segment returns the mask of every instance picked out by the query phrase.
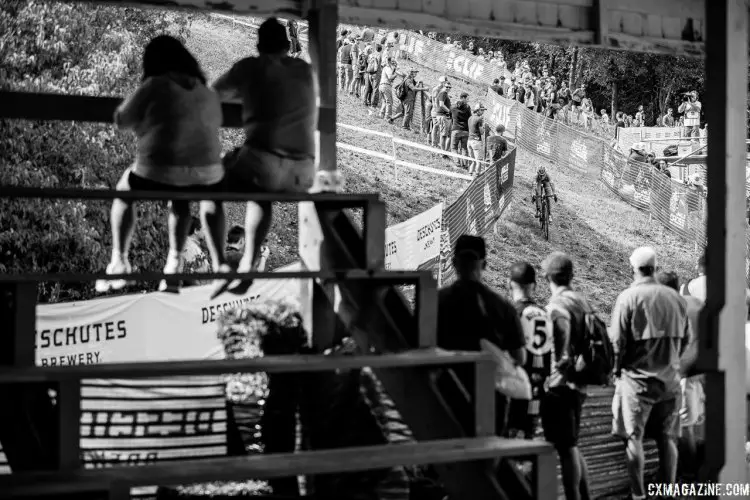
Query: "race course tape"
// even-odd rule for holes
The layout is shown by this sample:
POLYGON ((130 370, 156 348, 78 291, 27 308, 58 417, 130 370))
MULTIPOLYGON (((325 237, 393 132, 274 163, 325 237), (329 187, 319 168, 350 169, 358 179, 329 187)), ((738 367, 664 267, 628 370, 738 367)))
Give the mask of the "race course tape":
MULTIPOLYGON (((336 123, 339 127, 356 131, 372 135, 375 135, 391 139, 396 143, 415 148, 435 153, 435 154, 448 156, 473 162, 477 161, 474 158, 447 151, 422 144, 410 141, 396 137, 392 134, 367 129, 342 123, 336 123)), ((491 162, 485 161, 480 161, 480 163, 488 164, 491 162)))
POLYGON ((401 160, 394 160, 393 157, 387 154, 368 150, 337 141, 336 146, 342 149, 383 159, 394 163, 398 166, 402 166, 416 170, 435 174, 450 177, 471 181, 473 177, 467 174, 463 174, 419 165, 401 160))

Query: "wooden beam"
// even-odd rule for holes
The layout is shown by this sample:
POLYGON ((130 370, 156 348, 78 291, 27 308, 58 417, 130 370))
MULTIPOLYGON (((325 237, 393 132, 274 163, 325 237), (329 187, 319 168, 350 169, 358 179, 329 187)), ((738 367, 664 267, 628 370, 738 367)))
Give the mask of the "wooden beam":
POLYGON ((246 201, 299 203, 310 202, 323 209, 366 208, 369 202, 379 202, 379 195, 372 193, 248 193, 215 192, 217 193, 178 191, 120 191, 109 189, 61 188, 17 187, 16 186, 0 186, 0 198, 83 199, 97 199, 101 200, 118 199, 138 201, 180 200, 191 201, 208 199, 219 201, 246 201))
POLYGON ((402 465, 439 464, 484 460, 505 457, 533 457, 540 454, 551 455, 553 451, 550 444, 544 442, 486 437, 387 445, 273 454, 253 454, 249 456, 165 462, 141 466, 122 466, 100 469, 84 469, 63 475, 50 473, 0 475, 0 498, 15 498, 43 494, 57 494, 100 490, 114 484, 119 488, 158 484, 185 484, 210 481, 228 481, 251 478, 262 479, 285 477, 291 474, 324 474, 379 469, 402 465))
MULTIPOLYGON (((340 284, 341 302, 339 314, 362 349, 382 352, 397 351, 418 344, 416 322, 402 295, 393 289, 376 293, 364 281, 359 284, 340 284)), ((417 440, 444 439, 464 435, 464 430, 439 394, 429 375, 421 370, 403 370, 375 369, 375 374, 382 383, 417 440)), ((476 500, 504 500, 508 498, 501 489, 494 474, 488 469, 468 464, 455 464, 450 466, 436 466, 442 480, 452 497, 476 500)), ((349 266, 357 262, 356 251, 362 240, 356 229, 344 213, 328 214, 320 222, 326 242, 325 251, 320 251, 321 266, 349 266)))
MULTIPOLYGON (((35 120, 113 123, 115 110, 122 103, 123 99, 119 97, 110 97, 21 92, 9 91, 1 91, 0 96, 0 118, 35 120)), ((241 105, 234 103, 222 103, 223 119, 222 127, 237 128, 242 128, 241 105)))
POLYGON ((747 314, 745 303, 745 280, 740 278, 745 262, 745 220, 746 97, 748 78, 748 8, 745 0, 714 0, 706 4, 707 36, 706 73, 707 77, 706 108, 707 121, 713 126, 708 137, 708 166, 707 172, 708 210, 707 232, 708 248, 707 271, 707 300, 701 315, 698 367, 706 373, 706 457, 700 480, 727 483, 747 481, 747 466, 745 458, 746 406, 740 395, 745 393, 745 321, 747 314))
POLYGON ((399 368, 448 366, 455 364, 470 364, 490 359, 486 354, 474 352, 446 351, 435 349, 426 349, 376 355, 354 356, 294 355, 267 356, 260 358, 221 360, 170 361, 127 363, 107 363, 91 365, 56 366, 45 366, 25 368, 0 368, 0 383, 73 381, 88 378, 138 378, 212 375, 227 373, 302 373, 353 369, 365 367, 378 368, 382 367, 399 368))
POLYGON ((220 278, 268 280, 291 279, 318 279, 328 282, 335 282, 347 280, 366 280, 376 286, 384 286, 398 284, 417 284, 421 280, 429 277, 429 271, 370 271, 358 269, 336 271, 259 271, 218 273, 214 272, 166 274, 162 272, 144 272, 129 274, 107 274, 103 271, 96 273, 36 273, 5 275, 0 275, 0 283, 31 282, 81 282, 94 281, 98 279, 125 279, 137 281, 156 281, 166 278, 172 278, 178 280, 210 280, 220 278))

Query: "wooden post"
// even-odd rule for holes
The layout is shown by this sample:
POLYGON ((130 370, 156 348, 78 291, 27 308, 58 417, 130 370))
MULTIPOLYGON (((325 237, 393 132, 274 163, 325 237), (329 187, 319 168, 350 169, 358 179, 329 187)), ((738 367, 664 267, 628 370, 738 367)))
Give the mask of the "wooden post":
POLYGON ((319 118, 318 122, 319 142, 319 170, 329 173, 335 173, 337 169, 336 158, 336 100, 337 96, 336 73, 336 32, 338 20, 338 4, 336 0, 313 0, 308 16, 309 26, 309 50, 312 62, 316 70, 319 92, 319 118))
POLYGON ((747 6, 745 0, 717 0, 706 3, 706 73, 707 77, 706 114, 713 133, 709 136, 707 181, 708 189, 708 222, 707 302, 701 315, 698 368, 706 373, 706 460, 701 473, 701 481, 735 482, 744 483, 747 479, 747 465, 745 459, 746 409, 745 400, 745 365, 744 332, 746 315, 745 300, 745 283, 739 270, 744 268, 745 242, 744 206, 745 174, 746 101, 748 62, 747 6))

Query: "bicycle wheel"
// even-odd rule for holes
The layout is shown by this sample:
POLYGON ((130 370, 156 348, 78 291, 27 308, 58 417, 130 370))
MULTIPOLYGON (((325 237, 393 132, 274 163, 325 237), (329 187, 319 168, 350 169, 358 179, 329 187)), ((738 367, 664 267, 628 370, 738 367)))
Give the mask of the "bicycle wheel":
POLYGON ((541 224, 543 235, 545 240, 549 240, 549 210, 547 206, 548 202, 545 197, 542 204, 541 224))

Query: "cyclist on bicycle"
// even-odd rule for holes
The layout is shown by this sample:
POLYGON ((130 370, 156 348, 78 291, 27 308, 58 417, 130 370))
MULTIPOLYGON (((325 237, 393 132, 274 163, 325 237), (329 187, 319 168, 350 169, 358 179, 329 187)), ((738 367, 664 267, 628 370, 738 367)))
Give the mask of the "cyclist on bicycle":
MULTIPOLYGON (((540 166, 538 169, 535 180, 535 184, 532 196, 532 202, 535 202, 536 206, 536 217, 539 218, 541 213, 541 194, 543 189, 545 195, 549 197, 552 196, 557 203, 557 197, 554 186, 544 166, 540 166)), ((547 204, 548 210, 548 220, 552 221, 551 206, 548 200, 547 204)))

